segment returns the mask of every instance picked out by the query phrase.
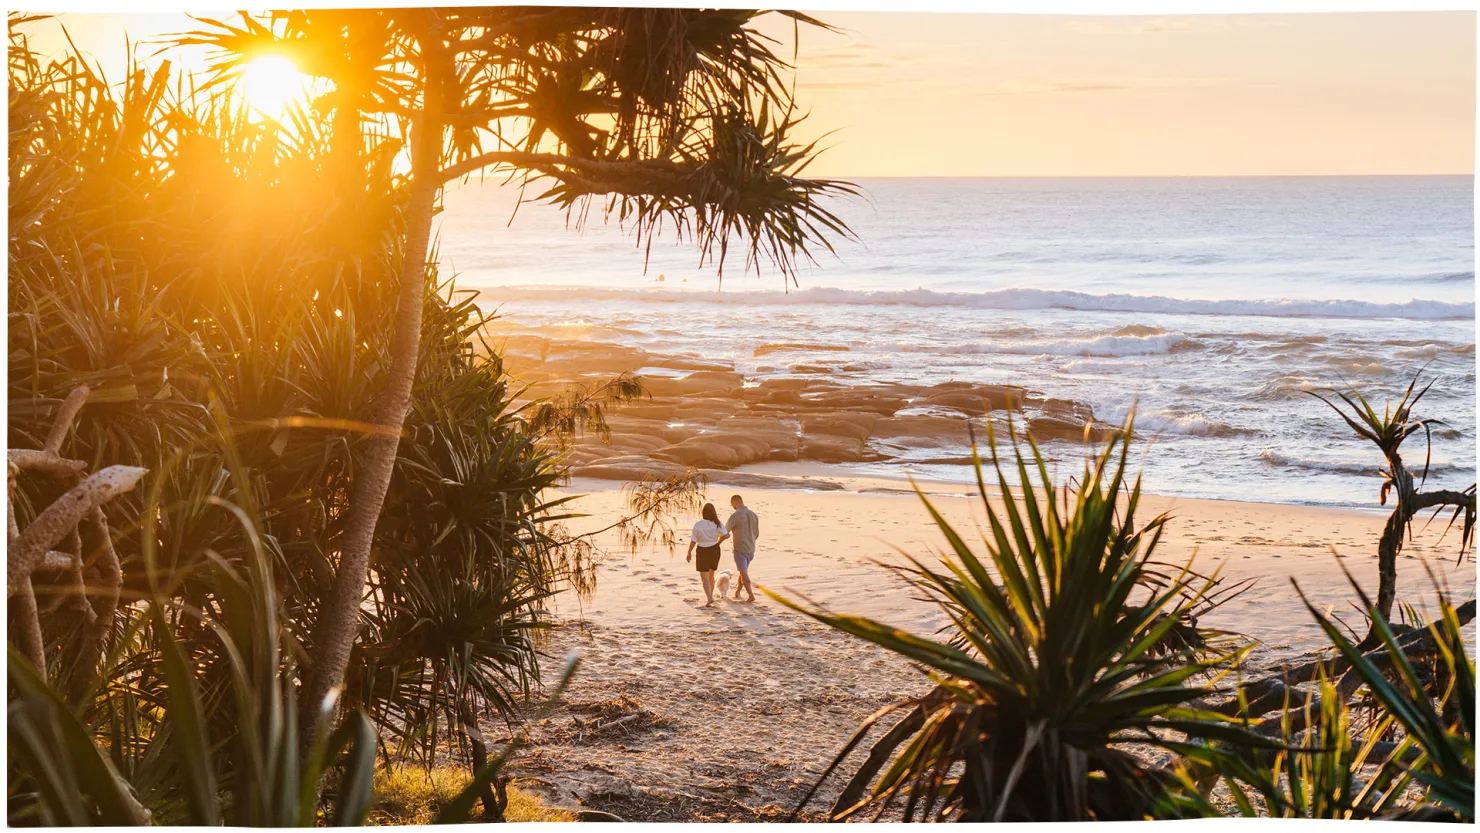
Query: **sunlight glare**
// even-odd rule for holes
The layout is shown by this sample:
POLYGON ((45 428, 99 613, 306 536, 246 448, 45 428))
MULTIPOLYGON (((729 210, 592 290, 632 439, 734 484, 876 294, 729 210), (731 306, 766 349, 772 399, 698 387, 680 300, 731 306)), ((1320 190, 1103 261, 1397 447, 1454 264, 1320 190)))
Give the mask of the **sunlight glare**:
POLYGON ((281 55, 268 55, 251 60, 243 69, 239 82, 240 91, 250 106, 267 118, 280 119, 285 115, 292 104, 305 98, 308 90, 308 77, 301 73, 291 60, 281 55))

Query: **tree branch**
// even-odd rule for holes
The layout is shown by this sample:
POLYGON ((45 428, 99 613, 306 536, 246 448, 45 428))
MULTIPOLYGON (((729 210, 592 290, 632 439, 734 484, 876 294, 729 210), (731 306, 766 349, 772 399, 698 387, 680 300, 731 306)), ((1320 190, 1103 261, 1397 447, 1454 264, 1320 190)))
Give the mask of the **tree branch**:
POLYGON ((32 472, 58 478, 80 475, 87 467, 87 462, 64 458, 51 451, 26 449, 11 449, 7 454, 9 464, 12 469, 12 475, 23 472, 32 472))
POLYGON ((17 592, 51 549, 67 535, 94 509, 116 496, 131 490, 148 471, 143 468, 128 466, 110 466, 91 476, 52 503, 31 522, 10 545, 7 559, 9 591, 13 594, 17 592))
POLYGON ((1443 506, 1474 507, 1476 499, 1474 495, 1459 491, 1451 490, 1435 490, 1415 494, 1411 500, 1411 505, 1414 510, 1443 506))
POLYGON ((58 453, 66 437, 70 432, 77 414, 88 399, 89 389, 87 385, 81 385, 72 390, 62 403, 56 416, 42 450, 54 455, 58 453))
POLYGON ((16 640, 21 651, 36 669, 38 674, 45 678, 47 666, 36 600, 29 576, 25 576, 20 582, 18 588, 12 593, 13 603, 15 607, 17 628, 20 632, 16 640))

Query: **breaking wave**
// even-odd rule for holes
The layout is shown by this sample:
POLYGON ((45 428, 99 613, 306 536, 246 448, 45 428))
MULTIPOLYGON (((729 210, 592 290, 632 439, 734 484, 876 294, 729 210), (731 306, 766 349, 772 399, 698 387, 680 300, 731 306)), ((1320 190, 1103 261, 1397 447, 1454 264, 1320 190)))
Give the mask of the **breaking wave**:
MULTIPOLYGON (((1154 412, 1138 411, 1135 416, 1134 428, 1137 434, 1145 438, 1169 435, 1220 438, 1252 437, 1260 433, 1255 430, 1236 426, 1209 418, 1198 412, 1180 412, 1176 411, 1154 412)), ((1125 420, 1127 415, 1126 407, 1097 408, 1099 420, 1120 426, 1125 420)))
POLYGON ((1181 415, 1173 414, 1138 414, 1136 418, 1135 430, 1143 436, 1152 436, 1169 434, 1177 435, 1222 438, 1245 437, 1256 435, 1257 431, 1241 428, 1211 419, 1197 413, 1181 415))
MULTIPOLYGON (((1284 454, 1270 449, 1264 449, 1259 454, 1259 458, 1268 465, 1284 468, 1296 468, 1317 471, 1361 475, 1377 475, 1383 467, 1380 459, 1374 457, 1364 460, 1342 459, 1327 459, 1284 454)), ((1461 467, 1453 461, 1441 460, 1432 460, 1428 466, 1428 473, 1433 474, 1459 470, 1461 467)), ((1418 458, 1416 462, 1410 464, 1410 471, 1417 478, 1423 470, 1422 458, 1418 458)))
POLYGON ((1156 355, 1198 349, 1202 346, 1181 333, 1160 332, 1154 335, 1125 335, 1111 334, 1079 339, 989 342, 951 345, 921 345, 914 343, 901 343, 894 345, 893 349, 905 352, 926 352, 950 355, 1003 354, 1104 357, 1156 355))

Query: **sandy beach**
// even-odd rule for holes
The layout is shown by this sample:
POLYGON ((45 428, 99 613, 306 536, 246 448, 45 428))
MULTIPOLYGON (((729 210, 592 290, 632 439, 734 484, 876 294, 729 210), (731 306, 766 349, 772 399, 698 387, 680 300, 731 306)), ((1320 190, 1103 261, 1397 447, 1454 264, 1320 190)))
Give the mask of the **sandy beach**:
MULTIPOLYGON (((679 549, 652 547, 624 553, 614 537, 606 541, 595 595, 584 603, 568 593, 557 604, 561 624, 550 632, 545 678, 552 680, 569 651, 580 651, 583 665, 562 703, 530 729, 534 746, 522 754, 515 770, 522 783, 559 803, 608 809, 634 820, 764 820, 788 813, 862 720, 880 708, 929 689, 929 681, 903 661, 762 598, 753 605, 727 600, 707 610, 697 577, 679 549)), ((761 518, 762 534, 752 574, 760 587, 928 635, 943 623, 933 607, 911 597, 894 576, 873 561, 898 558, 898 550, 929 558, 943 542, 905 479, 859 478, 809 464, 768 464, 714 477, 707 494, 726 516, 728 495, 739 491, 761 518), (731 481, 814 482, 814 490, 725 485, 731 481)), ((1312 601, 1357 624, 1352 591, 1338 568, 1338 558, 1369 591, 1376 585, 1375 543, 1385 518, 1380 512, 1147 496, 1145 517, 1164 511, 1173 517, 1159 552, 1162 559, 1179 565, 1195 552, 1199 572, 1218 570, 1231 582, 1257 578, 1255 587, 1202 622, 1258 640, 1251 664, 1264 668, 1322 646, 1322 639, 1290 581, 1294 578, 1312 601)), ((1419 533, 1399 564, 1399 598, 1420 608, 1434 597, 1425 563, 1458 599, 1474 594, 1473 561, 1456 564, 1454 534, 1442 542, 1443 518, 1419 533)), ((983 516, 979 499, 960 485, 928 482, 919 486, 968 540, 983 516)), ((576 479, 569 486, 592 529, 622 512, 623 495, 611 481, 576 479)), ((825 788, 810 809, 826 810, 839 784, 825 788)), ((720 569, 734 568, 727 549, 720 569)))

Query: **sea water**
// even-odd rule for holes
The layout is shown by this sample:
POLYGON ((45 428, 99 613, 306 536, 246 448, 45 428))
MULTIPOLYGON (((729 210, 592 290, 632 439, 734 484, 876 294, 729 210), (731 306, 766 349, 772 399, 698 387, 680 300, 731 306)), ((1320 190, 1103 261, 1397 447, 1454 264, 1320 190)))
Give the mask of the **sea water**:
MULTIPOLYGON (((1443 421, 1403 446, 1410 467, 1428 466, 1428 485, 1462 488, 1474 481, 1476 428, 1473 179, 1465 177, 998 179, 859 179, 863 197, 828 204, 855 233, 800 265, 792 284, 772 268, 745 270, 743 241, 732 243, 721 280, 714 264, 701 265, 698 246, 667 229, 651 242, 601 218, 599 203, 583 218, 537 203, 518 204, 517 190, 473 182, 448 193, 438 239, 442 268, 512 323, 553 329, 554 333, 729 360, 751 377, 827 372, 840 381, 934 383, 950 380, 1008 383, 1088 403, 1102 421, 1119 422, 1134 408, 1137 428, 1149 442, 1137 455, 1149 491, 1201 497, 1354 506, 1376 503, 1381 457, 1312 394, 1357 388, 1380 408, 1418 373, 1432 386, 1414 415, 1443 421), (848 349, 754 355, 759 346, 789 341, 848 349)), ((966 480, 967 467, 922 463, 909 467, 919 475, 966 480)), ((1048 451, 1075 460, 1075 449, 1054 442, 1048 451)))

